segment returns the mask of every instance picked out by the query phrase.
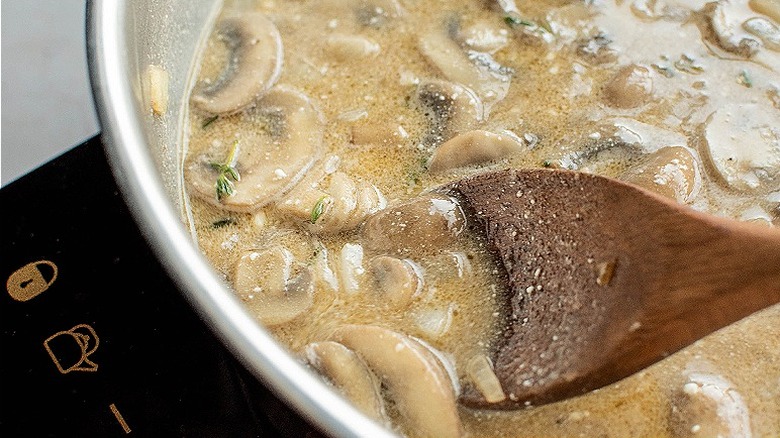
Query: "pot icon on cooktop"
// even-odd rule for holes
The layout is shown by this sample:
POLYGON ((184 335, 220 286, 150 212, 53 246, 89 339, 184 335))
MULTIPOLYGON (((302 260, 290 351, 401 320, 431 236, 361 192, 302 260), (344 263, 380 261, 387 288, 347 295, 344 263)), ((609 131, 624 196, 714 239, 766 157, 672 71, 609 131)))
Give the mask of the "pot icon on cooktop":
POLYGON ((45 340, 43 344, 46 350, 60 373, 65 374, 76 371, 87 372, 96 372, 99 366, 88 358, 97 350, 99 343, 99 339, 94 329, 90 326, 86 324, 79 324, 69 330, 56 333, 45 340))

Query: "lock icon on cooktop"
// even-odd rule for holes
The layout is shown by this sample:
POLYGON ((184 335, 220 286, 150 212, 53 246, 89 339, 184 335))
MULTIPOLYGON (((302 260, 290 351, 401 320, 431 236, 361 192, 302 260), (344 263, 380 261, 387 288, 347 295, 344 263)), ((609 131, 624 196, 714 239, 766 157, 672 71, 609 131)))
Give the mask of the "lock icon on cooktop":
POLYGON ((87 372, 96 372, 99 366, 88 358, 97 350, 99 343, 99 339, 94 329, 90 326, 86 324, 79 324, 68 330, 56 333, 45 340, 43 344, 46 350, 60 373, 65 374, 76 371, 87 372))
POLYGON ((14 300, 23 302, 31 299, 46 291, 53 284, 57 277, 58 271, 57 267, 53 262, 46 260, 40 260, 26 265, 17 270, 9 276, 6 285, 7 291, 14 300))

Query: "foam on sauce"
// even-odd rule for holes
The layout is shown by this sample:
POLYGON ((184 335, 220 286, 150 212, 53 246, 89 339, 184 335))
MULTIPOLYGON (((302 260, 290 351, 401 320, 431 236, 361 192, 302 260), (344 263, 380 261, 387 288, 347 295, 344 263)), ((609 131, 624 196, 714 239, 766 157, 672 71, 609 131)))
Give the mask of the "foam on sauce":
MULTIPOLYGON (((262 0, 250 5, 274 22, 282 36, 285 59, 279 83, 294 87, 308 95, 325 118, 323 157, 338 157, 338 171, 376 186, 392 206, 445 183, 488 169, 560 166, 623 178, 663 193, 675 178, 683 178, 690 191, 683 197, 693 207, 719 215, 778 224, 780 213, 780 161, 755 157, 737 164, 759 176, 754 186, 731 185, 710 161, 729 154, 730 143, 720 143, 716 158, 711 153, 706 128, 714 113, 728 105, 754 105, 768 126, 763 149, 780 155, 780 53, 763 44, 749 59, 723 49, 712 35, 704 2, 691 0, 577 1, 553 0, 524 3, 457 0, 400 1, 404 14, 364 26, 345 5, 359 2, 262 0), (487 164, 431 174, 424 167, 435 147, 423 141, 429 129, 427 118, 409 100, 421 80, 443 77, 419 51, 421 34, 439 26, 444 32, 455 23, 472 34, 488 28, 500 47, 492 55, 495 62, 514 71, 506 97, 494 104, 480 129, 511 133, 525 145, 523 152, 487 164), (648 98, 630 109, 612 104, 603 92, 623 66, 639 65, 649 70, 653 88, 648 98), (374 44, 366 55, 347 57, 329 50, 324 42, 333 35, 360 35, 374 44), (381 140, 364 144, 353 143, 354 132, 363 130, 381 140), (688 158, 660 153, 673 145, 688 158), (658 174, 653 174, 653 157, 661 157, 658 174), (534 24, 513 24, 508 15, 534 24), (653 176, 639 179, 639 168, 653 176)), ((490 350, 505 325, 501 277, 479 238, 459 236, 456 244, 410 255, 424 272, 425 288, 408 310, 399 311, 383 304, 367 266, 372 254, 347 254, 362 242, 358 230, 315 237, 276 212, 272 203, 251 213, 228 212, 193 196, 192 208, 199 245, 228 282, 234 281, 236 262, 247 251, 282 245, 297 261, 318 271, 312 309, 291 322, 270 329, 296 353, 309 343, 326 339, 330 332, 342 324, 375 324, 422 339, 453 361, 459 380, 467 381, 467 361, 490 350), (337 277, 346 257, 351 256, 356 292, 334 288, 326 272, 330 268, 337 277)), ((780 436, 780 307, 775 306, 720 331, 621 382, 574 399, 530 409, 506 412, 458 409, 468 436, 685 436, 720 432, 744 435, 744 423, 758 436, 780 436), (724 415, 729 408, 742 414, 724 415)), ((215 146, 224 153, 234 141, 247 142, 269 129, 250 112, 220 117, 203 127, 213 116, 192 108, 188 157, 196 157, 215 146)), ((208 42, 199 80, 214 80, 229 58, 224 44, 215 36, 208 42)), ((754 2, 723 2, 724 15, 738 39, 745 31, 738 25, 752 17, 771 18, 749 8, 754 2)), ((397 413, 391 413, 401 431, 414 436, 397 413)), ((252 296, 240 296, 252 310, 252 296)))

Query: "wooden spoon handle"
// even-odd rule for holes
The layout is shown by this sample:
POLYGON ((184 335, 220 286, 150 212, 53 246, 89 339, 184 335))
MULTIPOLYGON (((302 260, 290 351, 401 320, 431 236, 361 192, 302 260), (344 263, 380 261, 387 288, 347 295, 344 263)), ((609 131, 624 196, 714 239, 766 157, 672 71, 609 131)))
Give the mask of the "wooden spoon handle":
POLYGON ((649 287, 644 306, 646 316, 652 315, 652 320, 642 321, 660 336, 670 336, 678 341, 669 343, 671 350, 663 353, 671 353, 710 333, 780 301, 780 231, 753 225, 734 222, 699 214, 701 222, 687 221, 680 224, 678 235, 666 242, 666 269, 656 277, 654 287, 649 287), (668 307, 667 302, 675 302, 676 306, 668 307))

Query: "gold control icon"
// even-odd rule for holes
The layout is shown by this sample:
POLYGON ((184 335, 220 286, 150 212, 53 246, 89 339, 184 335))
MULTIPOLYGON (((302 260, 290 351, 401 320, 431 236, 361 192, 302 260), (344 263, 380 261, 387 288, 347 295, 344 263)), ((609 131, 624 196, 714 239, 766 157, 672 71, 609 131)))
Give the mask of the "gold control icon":
POLYGON ((87 372, 96 372, 99 366, 88 358, 97 350, 99 343, 99 339, 94 329, 90 326, 86 324, 79 324, 69 330, 56 333, 45 340, 43 344, 60 373, 65 374, 76 371, 87 372))
POLYGON ((6 286, 9 295, 15 300, 23 302, 31 299, 46 291, 53 284, 57 277, 58 271, 57 267, 53 262, 46 260, 41 260, 27 264, 10 275, 7 281, 6 286))

